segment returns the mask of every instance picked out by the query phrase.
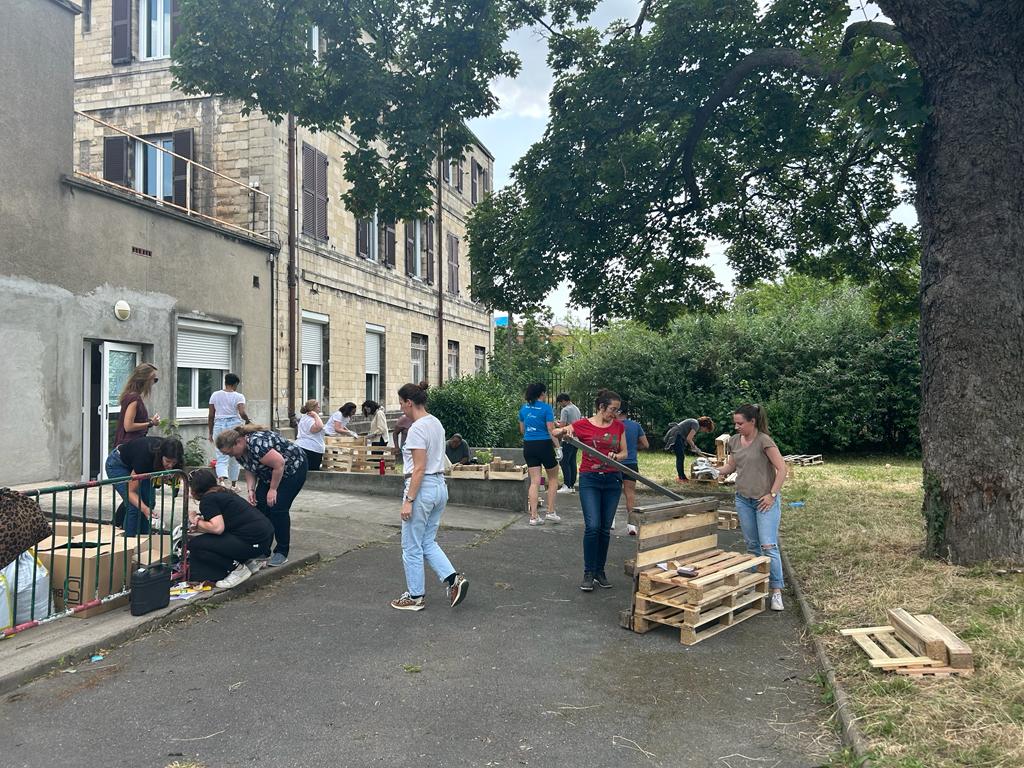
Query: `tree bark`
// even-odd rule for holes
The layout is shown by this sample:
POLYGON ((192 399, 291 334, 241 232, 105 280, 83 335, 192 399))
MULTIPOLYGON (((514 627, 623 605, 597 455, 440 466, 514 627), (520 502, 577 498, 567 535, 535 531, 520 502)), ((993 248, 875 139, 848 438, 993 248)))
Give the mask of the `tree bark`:
POLYGON ((965 564, 990 559, 1024 562, 1024 4, 1017 0, 883 0, 879 4, 898 29, 920 68, 931 113, 924 131, 918 161, 916 205, 922 234, 921 293, 922 411, 920 421, 929 552, 965 564))

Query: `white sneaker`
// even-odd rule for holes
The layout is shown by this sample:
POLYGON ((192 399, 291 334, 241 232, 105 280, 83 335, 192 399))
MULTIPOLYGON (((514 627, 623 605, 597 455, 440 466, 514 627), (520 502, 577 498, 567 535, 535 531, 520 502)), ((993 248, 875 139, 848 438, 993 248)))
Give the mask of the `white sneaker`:
POLYGON ((542 518, 538 517, 530 518, 528 525, 533 526, 538 526, 543 525, 544 521, 542 518))
POLYGON ((784 609, 783 601, 781 592, 773 592, 770 599, 770 609, 774 611, 783 611, 784 609))
POLYGON ((638 530, 636 526, 631 524, 627 524, 627 531, 628 535, 632 536, 636 536, 638 530))
POLYGON ((553 511, 545 516, 545 522, 551 522, 558 523, 563 519, 553 511))
POLYGON ((561 494, 569 494, 573 493, 573 489, 567 486, 563 486, 556 491, 556 493, 561 494))
POLYGON ((215 586, 220 589, 229 589, 237 586, 249 578, 252 574, 248 567, 244 565, 239 565, 235 570, 230 573, 223 579, 216 582, 215 586))

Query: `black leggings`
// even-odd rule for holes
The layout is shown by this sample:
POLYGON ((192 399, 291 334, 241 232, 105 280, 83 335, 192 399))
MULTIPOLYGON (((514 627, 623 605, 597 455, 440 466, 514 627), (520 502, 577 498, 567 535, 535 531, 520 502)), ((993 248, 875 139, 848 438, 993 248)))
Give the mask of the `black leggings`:
POLYGON ((562 444, 562 459, 560 463, 562 468, 564 483, 568 488, 574 488, 576 484, 577 474, 577 447, 573 445, 562 444))
POLYGON ((323 453, 319 453, 308 449, 303 448, 307 461, 307 467, 308 471, 318 471, 321 467, 323 457, 323 453))
POLYGON ((677 437, 673 447, 675 453, 677 477, 682 479, 686 479, 685 466, 686 442, 682 437, 677 437))
POLYGON ((269 481, 259 480, 256 488, 257 506, 268 518, 274 527, 276 544, 274 551, 285 556, 289 554, 290 538, 290 508, 295 498, 304 485, 307 473, 306 463, 304 461, 300 467, 294 474, 282 478, 277 490, 277 499, 274 508, 267 508, 267 495, 270 488, 269 481))
POLYGON ((257 557, 265 557, 270 554, 271 538, 256 544, 248 543, 229 532, 218 534, 206 533, 190 538, 188 546, 189 576, 191 581, 216 581, 224 578, 232 569, 236 561, 242 563, 257 557))

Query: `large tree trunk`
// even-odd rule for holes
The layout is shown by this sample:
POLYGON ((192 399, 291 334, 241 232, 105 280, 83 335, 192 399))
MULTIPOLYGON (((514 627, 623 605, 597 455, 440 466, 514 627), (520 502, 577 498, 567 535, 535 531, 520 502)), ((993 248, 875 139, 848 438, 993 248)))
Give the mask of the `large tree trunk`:
POLYGON ((928 550, 960 564, 995 558, 1024 562, 1024 4, 1019 0, 881 0, 880 5, 900 31, 920 66, 931 116, 925 130, 919 157, 917 207, 923 241, 921 272, 922 438, 928 550))

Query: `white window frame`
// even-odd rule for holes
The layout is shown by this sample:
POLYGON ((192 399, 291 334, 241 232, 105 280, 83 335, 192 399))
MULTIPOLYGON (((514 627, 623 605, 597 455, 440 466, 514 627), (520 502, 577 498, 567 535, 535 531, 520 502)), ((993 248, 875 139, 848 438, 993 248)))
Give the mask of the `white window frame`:
POLYGON ((418 337, 424 340, 422 346, 417 346, 415 338, 412 339, 410 349, 411 379, 413 383, 418 383, 428 378, 429 352, 429 338, 424 334, 412 334, 413 337, 418 337), (423 356, 421 361, 416 360, 415 353, 421 351, 423 356), (417 366, 421 366, 422 370, 417 374, 417 366))
POLYGON ((317 394, 312 398, 319 401, 323 400, 323 386, 325 365, 322 344, 319 357, 315 360, 309 356, 301 343, 302 333, 302 326, 307 324, 319 326, 319 330, 322 339, 325 327, 329 325, 329 315, 303 310, 300 327, 300 361, 302 377, 301 386, 302 401, 309 399, 308 395, 310 391, 310 376, 313 377, 313 391, 317 394))
POLYGON ((139 35, 139 60, 146 61, 171 58, 171 10, 172 0, 138 0, 139 35), (150 6, 155 4, 157 8, 157 16, 162 20, 156 31, 155 40, 148 37, 152 31, 147 11, 150 6), (147 41, 156 53, 146 55, 147 41))
POLYGON ((486 373, 487 352, 485 346, 474 345, 474 372, 477 374, 482 373, 486 373), (477 353, 483 352, 482 357, 477 353))
POLYGON ((183 330, 220 337, 227 336, 230 346, 227 359, 223 359, 220 367, 183 364, 188 362, 180 359, 180 353, 176 344, 175 365, 176 378, 182 368, 188 370, 191 403, 187 406, 177 406, 177 380, 174 394, 175 414, 177 419, 204 418, 208 416, 209 402, 199 402, 198 394, 199 388, 199 370, 211 370, 220 372, 221 384, 217 389, 221 388, 223 375, 231 371, 234 367, 233 363, 236 355, 236 340, 239 333, 239 327, 230 325, 194 320, 180 317, 177 322, 178 335, 183 330))
MULTIPOLYGON (((158 157, 155 169, 155 189, 156 193, 151 196, 162 202, 165 198, 164 193, 165 183, 168 183, 170 202, 173 202, 173 164, 170 160, 171 155, 153 148, 149 145, 142 142, 133 140, 134 148, 134 174, 131 186, 137 191, 144 194, 151 194, 146 185, 145 168, 145 160, 147 153, 152 152, 158 157), (169 171, 171 178, 165 178, 169 171), (165 166, 171 165, 170 170, 165 166)), ((169 133, 146 137, 146 140, 168 151, 173 153, 173 138, 169 133)))
POLYGON ((458 341, 449 339, 447 342, 447 355, 446 353, 448 379, 449 381, 460 378, 461 374, 461 346, 458 341), (453 374, 452 357, 453 350, 455 354, 455 365, 453 374))
POLYGON ((366 379, 366 399, 382 404, 382 393, 381 389, 382 369, 385 365, 384 357, 386 353, 385 338, 386 332, 383 326, 367 323, 364 332, 364 366, 365 364, 365 351, 366 337, 372 334, 377 337, 377 369, 375 373, 367 369, 364 371, 366 379), (371 386, 370 375, 375 377, 371 386))

